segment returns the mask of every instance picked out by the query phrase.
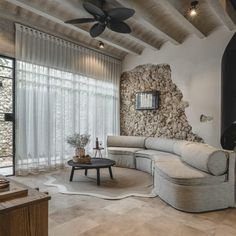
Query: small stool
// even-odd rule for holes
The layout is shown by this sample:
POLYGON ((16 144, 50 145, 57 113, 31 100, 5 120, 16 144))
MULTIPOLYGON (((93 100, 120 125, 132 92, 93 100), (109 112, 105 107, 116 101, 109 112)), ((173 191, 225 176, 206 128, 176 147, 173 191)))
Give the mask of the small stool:
POLYGON ((102 147, 98 147, 100 148, 93 148, 94 151, 95 149, 95 156, 94 156, 96 159, 97 155, 98 153, 98 157, 101 158, 102 158, 102 152, 101 151, 105 149, 102 147))

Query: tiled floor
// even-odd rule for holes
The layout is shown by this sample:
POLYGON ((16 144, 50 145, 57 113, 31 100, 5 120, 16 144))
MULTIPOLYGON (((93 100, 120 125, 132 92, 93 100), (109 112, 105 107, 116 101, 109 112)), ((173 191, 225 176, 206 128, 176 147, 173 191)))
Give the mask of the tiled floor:
POLYGON ((20 177, 13 177, 17 180, 32 187, 40 187, 40 191, 49 191, 52 198, 50 202, 49 213, 49 235, 52 236, 126 236, 207 236, 236 236, 236 208, 219 211, 197 214, 185 213, 174 209, 158 198, 149 199, 147 198, 128 198, 121 200, 112 201, 83 196, 63 195, 58 193, 56 188, 48 188, 43 185, 46 179, 43 174, 38 176, 20 177))

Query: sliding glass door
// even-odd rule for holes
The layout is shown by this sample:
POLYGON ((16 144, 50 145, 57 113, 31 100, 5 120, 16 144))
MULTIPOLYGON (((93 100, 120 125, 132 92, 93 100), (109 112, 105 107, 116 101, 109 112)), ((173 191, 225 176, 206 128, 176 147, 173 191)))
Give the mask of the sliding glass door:
POLYGON ((14 175, 14 125, 14 81, 14 67, 15 63, 14 59, 2 56, 0 56, 0 175, 14 175))

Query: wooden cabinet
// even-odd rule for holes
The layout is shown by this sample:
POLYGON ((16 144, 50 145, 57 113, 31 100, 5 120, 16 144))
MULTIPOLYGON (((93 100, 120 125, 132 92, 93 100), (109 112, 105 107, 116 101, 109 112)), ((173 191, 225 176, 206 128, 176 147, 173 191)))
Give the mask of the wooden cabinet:
MULTIPOLYGON (((48 201, 50 200, 50 196, 28 187, 28 196, 14 199, 4 202, 0 202, 0 236, 48 236, 48 201)), ((18 184, 25 187, 25 186, 14 181, 14 183, 18 184)))

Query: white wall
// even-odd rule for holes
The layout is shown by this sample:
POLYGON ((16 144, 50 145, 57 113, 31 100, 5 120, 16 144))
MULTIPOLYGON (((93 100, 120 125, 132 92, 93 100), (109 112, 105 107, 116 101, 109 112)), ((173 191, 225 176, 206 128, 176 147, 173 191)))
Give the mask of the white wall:
POLYGON ((235 32, 230 32, 225 28, 221 27, 204 39, 199 39, 194 35, 190 37, 182 44, 177 46, 167 42, 159 51, 153 51, 150 49, 145 49, 141 56, 127 55, 123 62, 123 71, 131 70, 138 65, 149 63, 155 64, 166 63, 170 65, 172 70, 172 79, 181 90, 183 92, 184 100, 188 101, 190 105, 186 110, 187 117, 193 128, 193 131, 204 139, 206 143, 208 143, 214 146, 220 146, 220 122, 221 86, 221 61, 225 48, 235 32), (209 115, 214 117, 213 121, 205 123, 200 123, 200 115, 202 114, 209 115))

